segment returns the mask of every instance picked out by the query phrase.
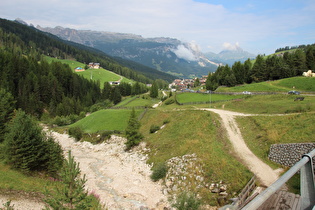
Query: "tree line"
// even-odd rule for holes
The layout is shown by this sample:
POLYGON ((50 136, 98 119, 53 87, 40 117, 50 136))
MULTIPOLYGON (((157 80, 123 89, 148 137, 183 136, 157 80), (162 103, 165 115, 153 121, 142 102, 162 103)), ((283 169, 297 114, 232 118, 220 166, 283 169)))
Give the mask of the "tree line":
POLYGON ((310 45, 299 45, 297 46, 288 46, 276 49, 275 52, 276 54, 278 52, 291 50, 298 49, 303 49, 309 46, 310 45))
POLYGON ((208 78, 206 82, 206 88, 213 91, 219 86, 226 86, 230 87, 246 83, 259 82, 271 80, 275 80, 297 76, 301 76, 303 72, 304 72, 310 69, 315 70, 315 44, 309 45, 302 49, 297 49, 294 51, 285 52, 282 54, 276 55, 276 54, 269 56, 258 55, 255 61, 247 60, 243 63, 239 62, 235 62, 231 67, 228 65, 223 66, 219 66, 215 73, 209 73, 208 78))

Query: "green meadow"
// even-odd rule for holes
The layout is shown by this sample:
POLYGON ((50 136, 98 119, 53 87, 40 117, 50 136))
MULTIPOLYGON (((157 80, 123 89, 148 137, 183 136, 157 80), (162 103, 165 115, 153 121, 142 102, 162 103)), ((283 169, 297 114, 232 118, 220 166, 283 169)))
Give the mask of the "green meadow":
MULTIPOLYGON (((99 81, 100 83, 101 88, 103 88, 105 82, 117 81, 121 80, 121 82, 130 83, 134 83, 134 81, 126 78, 115 73, 101 68, 99 69, 86 69, 85 71, 77 72, 76 71, 77 74, 82 76, 87 79, 90 79, 95 81, 99 81)), ((73 71, 74 71, 74 69, 78 67, 85 68, 85 64, 78 62, 79 61, 69 60, 59 59, 46 56, 45 59, 49 62, 60 62, 66 64, 68 64, 73 71)))
POLYGON ((213 103, 213 107, 220 108, 224 107, 224 109, 234 111, 245 113, 258 114, 283 114, 294 113, 315 112, 315 96, 308 95, 304 96, 304 101, 295 101, 296 95, 280 94, 276 94, 274 95, 256 95, 248 96, 244 99, 222 102, 214 104, 213 103))
POLYGON ((305 77, 291 77, 293 78, 288 78, 279 80, 262 82, 258 83, 246 84, 233 87, 220 87, 215 91, 218 92, 241 92, 245 91, 256 92, 287 92, 291 90, 295 90, 303 92, 304 91, 314 91, 315 93, 315 78, 305 77))
MULTIPOLYGON (((124 131, 127 126, 128 121, 131 113, 131 109, 108 109, 104 110, 101 110, 93 113, 86 117, 71 125, 69 126, 72 127, 78 127, 82 128, 84 132, 89 133, 94 133, 102 131, 110 130, 113 131, 115 130, 120 131, 124 131)), ((141 115, 139 114, 143 112, 143 110, 138 109, 134 111, 136 111, 136 115, 141 115)))
POLYGON ((183 92, 185 93, 180 93, 176 94, 176 98, 179 103, 201 102, 205 102, 209 103, 210 101, 213 102, 230 100, 235 99, 243 98, 246 96, 242 95, 235 95, 217 94, 211 94, 199 93, 195 93, 183 92))

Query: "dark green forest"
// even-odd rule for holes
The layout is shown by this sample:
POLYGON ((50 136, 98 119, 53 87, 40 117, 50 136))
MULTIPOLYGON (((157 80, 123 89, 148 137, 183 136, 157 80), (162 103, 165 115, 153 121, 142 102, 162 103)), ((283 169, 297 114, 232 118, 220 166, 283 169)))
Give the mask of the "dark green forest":
MULTIPOLYGON (((310 70, 315 70, 315 44, 310 45, 302 45, 297 48, 291 48, 296 50, 286 51, 282 53, 268 56, 258 55, 255 61, 247 60, 243 63, 239 62, 235 62, 231 67, 228 65, 218 67, 215 73, 209 73, 208 78, 206 85, 207 89, 213 91, 219 86, 226 86, 230 87, 246 83, 259 82, 271 80, 275 80, 292 77, 298 76, 302 76, 303 72, 310 70)), ((290 49, 289 47, 282 49, 290 49)))

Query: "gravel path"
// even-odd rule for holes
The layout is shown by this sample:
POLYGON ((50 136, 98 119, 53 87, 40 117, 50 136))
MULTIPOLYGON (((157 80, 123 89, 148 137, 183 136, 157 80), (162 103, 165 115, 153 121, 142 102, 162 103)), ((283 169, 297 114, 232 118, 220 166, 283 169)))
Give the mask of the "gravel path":
POLYGON ((277 170, 274 170, 269 166, 262 161, 256 156, 250 150, 245 143, 238 126, 235 120, 235 116, 252 116, 254 115, 234 112, 230 111, 215 109, 202 109, 204 110, 211 111, 219 114, 222 119, 223 124, 227 131, 230 140, 237 154, 241 159, 244 164, 249 168, 249 170, 253 172, 261 182, 262 185, 269 186, 275 181, 279 178, 277 170))

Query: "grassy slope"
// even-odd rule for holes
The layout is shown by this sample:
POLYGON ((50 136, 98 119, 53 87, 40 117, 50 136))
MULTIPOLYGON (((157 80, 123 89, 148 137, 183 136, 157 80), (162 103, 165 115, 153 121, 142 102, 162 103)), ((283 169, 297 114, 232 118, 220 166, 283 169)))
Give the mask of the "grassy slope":
MULTIPOLYGON (((100 131, 109 130, 113 130, 124 131, 127 125, 127 123, 131 113, 131 110, 127 110, 123 109, 122 110, 110 109, 105 109, 107 110, 102 110, 95 112, 79 121, 71 125, 70 126, 70 127, 74 127, 76 126, 81 127, 84 131, 85 132, 90 133, 94 133, 100 131)), ((144 110, 136 110, 136 114, 139 115, 144 110)))
POLYGON ((256 83, 241 85, 229 88, 227 87, 220 87, 215 91, 220 92, 240 92, 244 91, 259 92, 285 92, 289 91, 293 89, 303 92, 304 91, 315 91, 315 78, 301 77, 291 77, 293 78, 288 78, 280 80, 262 82, 260 83, 256 83))
POLYGON ((163 162, 173 157, 194 153, 201 158, 204 165, 207 177, 209 183, 222 180, 228 184, 231 191, 238 191, 243 187, 252 175, 249 171, 236 160, 232 153, 231 145, 227 139, 218 121, 217 115, 206 111, 189 110, 175 111, 149 110, 141 121, 142 126, 140 132, 145 136, 145 140, 151 149, 149 162, 158 163, 163 162), (149 133, 150 125, 156 125, 161 126, 166 119, 170 121, 164 128, 153 134, 149 133))
POLYGON ((298 96, 292 95, 253 95, 255 96, 250 96, 242 100, 238 100, 230 101, 214 104, 217 108, 221 108, 223 105, 225 109, 244 113, 261 114, 282 114, 296 112, 315 111, 315 96, 303 96, 306 98, 302 101, 293 101, 298 96))
POLYGON ((315 135, 313 127, 315 123, 315 113, 306 113, 302 114, 297 114, 281 116, 258 116, 246 117, 238 118, 238 122, 241 126, 240 127, 245 140, 247 144, 254 153, 267 162, 271 162, 268 159, 268 155, 269 149, 271 144, 292 143, 315 142, 315 135))
MULTIPOLYGON (((88 69, 85 71, 79 72, 75 72, 79 75, 82 75, 84 78, 91 79, 95 81, 100 81, 101 88, 103 88, 104 82, 116 81, 120 80, 121 76, 116 74, 112 72, 101 68, 102 69, 88 69)), ((45 59, 49 62, 61 62, 69 65, 72 70, 75 71, 73 70, 77 67, 85 68, 85 64, 72 60, 65 60, 61 59, 53 58, 46 56, 45 59)), ((133 83, 133 81, 124 77, 121 78, 123 78, 121 82, 132 83, 133 83)))
MULTIPOLYGON (((28 176, 20 172, 13 170, 7 165, 6 165, 2 162, 0 162, 0 191, 5 190, 3 189, 12 190, 30 192, 39 192, 43 193, 44 191, 43 185, 49 187, 52 183, 50 180, 38 177, 28 176)), ((0 204, 1 207, 3 205, 1 204, 0 204)))
POLYGON ((213 102, 225 100, 228 100, 240 98, 244 98, 246 96, 242 95, 231 95, 213 94, 194 93, 180 93, 176 95, 176 96, 179 103, 198 102, 209 102, 210 100, 213 102))

